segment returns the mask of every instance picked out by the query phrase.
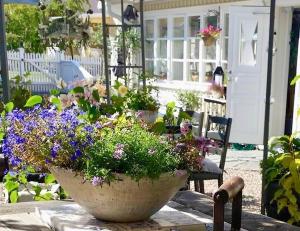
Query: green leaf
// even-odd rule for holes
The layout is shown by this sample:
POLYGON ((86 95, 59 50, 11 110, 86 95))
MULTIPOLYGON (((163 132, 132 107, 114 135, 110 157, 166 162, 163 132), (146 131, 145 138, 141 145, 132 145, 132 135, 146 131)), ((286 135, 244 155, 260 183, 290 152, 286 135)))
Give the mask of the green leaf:
POLYGON ((276 165, 277 164, 280 164, 284 166, 285 168, 289 168, 291 161, 293 161, 293 159, 291 155, 289 154, 284 154, 282 155, 275 160, 276 165))
POLYGON ((53 199, 53 197, 52 193, 48 192, 47 193, 40 195, 41 194, 34 196, 34 199, 37 201, 48 201, 53 199))
POLYGON ((33 95, 35 96, 31 96, 27 101, 25 105, 25 107, 32 107, 38 104, 41 104, 43 100, 41 96, 37 95, 33 95))
POLYGON ((290 85, 293 86, 291 85, 295 85, 298 80, 300 80, 300 75, 297 75, 292 81, 290 85))
POLYGON ((12 102, 10 102, 6 104, 4 109, 6 109, 4 110, 8 113, 12 111, 14 107, 14 103, 12 102))
POLYGON ((37 186, 33 186, 33 190, 35 191, 35 196, 39 196, 42 190, 42 188, 40 186, 36 185, 37 186))
POLYGON ((165 123, 162 121, 159 121, 155 122, 151 130, 155 133, 157 134, 161 134, 165 133, 166 129, 165 123))
POLYGON ((10 202, 13 203, 17 203, 19 197, 18 194, 18 190, 14 190, 9 193, 10 202))
POLYGON ((9 193, 15 190, 18 190, 19 186, 19 183, 14 181, 7 181, 4 186, 5 186, 5 187, 8 192, 9 193))
POLYGON ((60 90, 56 89, 51 89, 50 92, 51 95, 56 96, 60 94, 60 90))
POLYGON ((94 99, 98 102, 100 101, 100 96, 98 90, 93 90, 92 95, 94 99))
POLYGON ((69 92, 72 94, 82 93, 83 95, 84 91, 84 88, 79 86, 77 87, 76 87, 69 92))
POLYGON ((56 107, 60 112, 62 108, 61 100, 59 98, 55 97, 51 97, 51 103, 56 106, 56 107))
POLYGON ((55 182, 56 180, 52 174, 47 174, 45 178, 45 184, 51 184, 55 182))
POLYGON ((300 107, 297 112, 297 117, 300 117, 300 107))
POLYGON ((22 174, 19 174, 18 178, 20 183, 26 185, 28 183, 26 174, 24 173, 20 173, 22 174))

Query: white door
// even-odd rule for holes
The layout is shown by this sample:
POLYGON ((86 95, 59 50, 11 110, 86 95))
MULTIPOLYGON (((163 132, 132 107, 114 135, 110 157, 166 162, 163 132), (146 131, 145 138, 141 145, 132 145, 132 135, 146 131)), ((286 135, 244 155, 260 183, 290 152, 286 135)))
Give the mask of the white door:
POLYGON ((269 8, 265 7, 231 7, 229 13, 230 26, 229 31, 229 58, 228 63, 229 69, 227 99, 227 116, 233 118, 230 138, 230 142, 236 143, 263 144, 264 119, 265 105, 265 97, 267 73, 267 54, 268 42, 269 8))

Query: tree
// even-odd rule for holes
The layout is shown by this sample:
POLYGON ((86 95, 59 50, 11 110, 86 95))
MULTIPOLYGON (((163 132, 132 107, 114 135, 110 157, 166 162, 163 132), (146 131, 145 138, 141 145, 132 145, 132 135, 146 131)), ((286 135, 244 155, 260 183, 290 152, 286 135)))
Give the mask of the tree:
POLYGON ((89 20, 81 17, 82 13, 85 13, 89 8, 89 4, 88 0, 51 0, 49 3, 42 7, 21 5, 8 5, 5 7, 7 19, 7 37, 8 49, 17 49, 22 45, 26 51, 40 53, 45 51, 46 47, 58 47, 62 50, 66 50, 69 49, 72 55, 74 47, 79 47, 83 45, 86 45, 89 38, 89 20))
POLYGON ((21 46, 23 46, 27 52, 31 52, 40 53, 44 51, 45 47, 43 42, 39 35, 39 30, 40 17, 38 8, 35 6, 17 5, 13 4, 9 4, 5 6, 5 13, 7 21, 6 29, 7 35, 7 46, 9 50, 13 50, 17 49, 21 46))

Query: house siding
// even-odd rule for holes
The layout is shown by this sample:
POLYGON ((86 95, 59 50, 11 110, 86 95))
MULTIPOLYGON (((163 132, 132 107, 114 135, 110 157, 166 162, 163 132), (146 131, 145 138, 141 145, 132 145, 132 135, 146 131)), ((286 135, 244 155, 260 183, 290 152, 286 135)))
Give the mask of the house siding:
POLYGON ((155 1, 150 2, 146 2, 144 6, 144 11, 151 11, 167 9, 172 9, 176 8, 189 7, 203 5, 208 5, 226 3, 236 2, 247 1, 245 0, 184 0, 186 1, 180 0, 171 0, 167 1, 163 1, 159 2, 155 1))

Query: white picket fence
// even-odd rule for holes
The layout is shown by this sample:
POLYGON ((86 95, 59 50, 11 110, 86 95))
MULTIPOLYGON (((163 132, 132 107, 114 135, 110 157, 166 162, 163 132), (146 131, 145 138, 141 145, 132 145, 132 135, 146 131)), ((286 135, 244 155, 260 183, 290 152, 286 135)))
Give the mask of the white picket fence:
POLYGON ((29 71, 30 75, 28 79, 32 82, 29 86, 30 89, 35 92, 47 92, 55 86, 58 79, 62 78, 60 70, 60 65, 61 61, 70 61, 72 60, 77 62, 88 72, 95 78, 101 78, 102 74, 102 58, 100 57, 97 58, 93 57, 91 58, 87 57, 75 56, 73 60, 72 57, 60 52, 58 52, 51 54, 47 54, 25 53, 23 48, 18 51, 8 51, 8 63, 10 79, 18 75, 23 76, 29 71))

